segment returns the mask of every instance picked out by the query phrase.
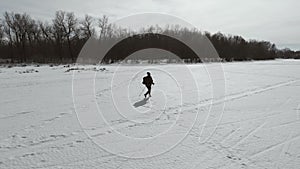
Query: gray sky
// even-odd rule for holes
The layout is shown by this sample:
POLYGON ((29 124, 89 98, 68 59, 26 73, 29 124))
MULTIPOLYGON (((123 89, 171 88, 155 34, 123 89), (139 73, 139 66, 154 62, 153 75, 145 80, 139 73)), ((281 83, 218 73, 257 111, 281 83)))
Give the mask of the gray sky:
POLYGON ((300 0, 1 0, 0 5, 0 14, 6 11, 25 12, 29 14, 34 18, 45 20, 53 19, 55 11, 62 10, 75 12, 76 16, 81 17, 85 14, 89 14, 95 17, 101 16, 104 14, 108 15, 112 21, 122 17, 137 13, 150 12, 156 12, 170 14, 181 18, 189 22, 197 27, 201 30, 205 30, 214 33, 219 31, 227 34, 240 35, 247 39, 267 40, 276 44, 279 48, 288 47, 295 50, 300 50, 300 14, 299 10, 300 4, 300 0))

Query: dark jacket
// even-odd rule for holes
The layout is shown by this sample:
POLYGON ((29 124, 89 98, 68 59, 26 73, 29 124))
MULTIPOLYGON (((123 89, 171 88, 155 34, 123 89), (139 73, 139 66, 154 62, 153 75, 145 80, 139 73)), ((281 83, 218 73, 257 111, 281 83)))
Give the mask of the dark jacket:
POLYGON ((153 83, 154 85, 153 80, 151 76, 145 76, 147 77, 143 77, 143 82, 142 83, 148 87, 149 86, 150 87, 153 83))

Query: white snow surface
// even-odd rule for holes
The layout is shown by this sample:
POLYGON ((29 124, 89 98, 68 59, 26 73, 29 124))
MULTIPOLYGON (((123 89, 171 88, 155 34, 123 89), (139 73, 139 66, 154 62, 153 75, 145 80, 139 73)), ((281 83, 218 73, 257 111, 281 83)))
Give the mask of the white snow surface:
POLYGON ((39 67, 33 66, 5 68, 1 66, 0 71, 0 169, 45 168, 55 169, 62 168, 77 169, 90 168, 113 169, 169 169, 238 169, 242 168, 259 169, 300 169, 300 61, 294 60, 275 60, 273 61, 237 62, 222 64, 225 82, 225 96, 220 95, 214 96, 213 85, 221 82, 213 81, 207 72, 207 68, 213 68, 216 64, 202 64, 184 65, 180 64, 162 65, 119 66, 115 65, 87 66, 77 66, 79 70, 67 71, 70 67, 44 65, 39 67), (155 84, 152 89, 152 97, 144 100, 144 88, 141 83, 141 79, 147 71, 151 71, 155 84))

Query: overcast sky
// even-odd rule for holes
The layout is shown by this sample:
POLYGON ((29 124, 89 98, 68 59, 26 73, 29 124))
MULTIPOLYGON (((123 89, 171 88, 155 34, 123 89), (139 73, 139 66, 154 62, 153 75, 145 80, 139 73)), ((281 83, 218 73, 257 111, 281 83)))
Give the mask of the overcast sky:
POLYGON ((53 18, 55 11, 62 10, 75 12, 78 17, 83 17, 86 13, 98 18, 104 14, 109 16, 112 21, 122 17, 137 13, 150 12, 156 12, 170 14, 181 18, 189 22, 202 30, 208 31, 214 33, 219 31, 227 34, 240 35, 247 39, 267 40, 273 42, 280 48, 288 47, 295 50, 300 50, 300 1, 298 0, 1 0, 0 5, 0 11, 2 14, 6 11, 25 12, 29 14, 34 18, 44 20, 49 20, 53 18))

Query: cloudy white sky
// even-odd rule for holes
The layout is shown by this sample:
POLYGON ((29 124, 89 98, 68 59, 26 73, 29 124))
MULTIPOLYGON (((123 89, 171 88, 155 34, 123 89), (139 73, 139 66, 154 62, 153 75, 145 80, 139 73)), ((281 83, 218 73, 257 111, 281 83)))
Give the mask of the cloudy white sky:
POLYGON ((96 17, 100 17, 104 14, 109 16, 112 21, 122 17, 137 13, 150 12, 156 12, 170 14, 181 18, 191 23, 200 29, 214 33, 219 31, 228 34, 240 35, 247 39, 267 40, 273 42, 280 48, 288 47, 295 50, 300 50, 300 1, 298 0, 1 0, 0 5, 0 14, 6 11, 25 12, 38 19, 45 20, 51 20, 54 16, 55 11, 62 10, 75 12, 78 17, 83 17, 85 13, 96 17))

